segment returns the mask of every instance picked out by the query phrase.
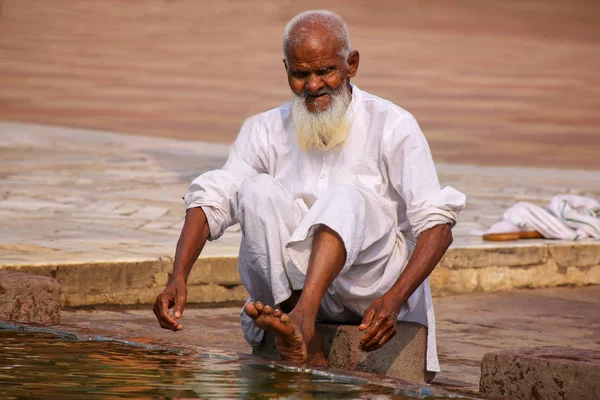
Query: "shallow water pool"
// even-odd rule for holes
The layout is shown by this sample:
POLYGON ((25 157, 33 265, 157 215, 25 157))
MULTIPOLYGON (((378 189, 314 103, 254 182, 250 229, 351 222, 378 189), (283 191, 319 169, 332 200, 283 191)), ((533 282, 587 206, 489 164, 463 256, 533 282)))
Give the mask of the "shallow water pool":
POLYGON ((272 398, 309 398, 406 399, 414 398, 398 393, 392 389, 367 383, 358 378, 334 376, 324 376, 287 370, 249 360, 242 360, 222 356, 190 354, 131 345, 116 340, 88 341, 68 339, 44 332, 28 332, 0 329, 0 399, 42 398, 47 399, 181 398, 245 398, 267 399, 272 398))

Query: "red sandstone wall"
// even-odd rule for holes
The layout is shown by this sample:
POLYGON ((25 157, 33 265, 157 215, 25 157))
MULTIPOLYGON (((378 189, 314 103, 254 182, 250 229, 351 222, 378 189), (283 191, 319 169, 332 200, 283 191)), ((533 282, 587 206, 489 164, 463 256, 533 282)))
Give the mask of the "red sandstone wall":
MULTIPOLYGON (((280 53, 281 32, 286 20, 304 8, 324 7, 322 2, 260 1, 122 0, 0 0, 0 119, 115 130, 122 132, 232 142, 243 117, 277 106, 289 98, 280 53)), ((371 2, 334 0, 326 5, 341 14, 349 24, 354 47, 361 51, 361 66, 356 83, 364 89, 394 101, 415 114, 430 141, 437 161, 599 168, 598 153, 600 146, 600 3, 596 1, 482 1, 471 0, 375 1, 371 2)))

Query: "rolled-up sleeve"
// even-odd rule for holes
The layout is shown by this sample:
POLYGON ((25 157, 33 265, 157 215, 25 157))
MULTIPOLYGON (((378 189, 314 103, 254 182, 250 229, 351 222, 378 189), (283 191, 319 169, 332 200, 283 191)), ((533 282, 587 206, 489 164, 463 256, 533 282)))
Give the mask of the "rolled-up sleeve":
POLYGON ((206 215, 210 231, 210 240, 215 240, 221 237, 226 228, 238 222, 236 217, 237 203, 237 191, 244 180, 256 174, 268 172, 268 134, 258 115, 246 120, 242 126, 238 135, 230 150, 227 162, 221 169, 207 172, 193 180, 184 199, 186 209, 201 207, 206 215))
POLYGON ((465 206, 466 196, 457 190, 449 186, 441 189, 428 144, 422 132, 415 119, 411 116, 406 116, 399 120, 384 138, 383 149, 384 158, 387 164, 390 180, 394 188, 404 201, 406 205, 406 214, 414 236, 418 238, 422 232, 440 224, 446 224, 455 225, 458 214, 465 206))

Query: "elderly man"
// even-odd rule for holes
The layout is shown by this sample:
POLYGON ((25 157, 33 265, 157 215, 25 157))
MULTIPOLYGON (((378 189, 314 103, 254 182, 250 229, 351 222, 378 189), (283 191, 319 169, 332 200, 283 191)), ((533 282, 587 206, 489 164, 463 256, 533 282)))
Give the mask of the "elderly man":
POLYGON ((177 246, 173 274, 166 288, 157 298, 154 311, 163 329, 183 330, 179 321, 186 301, 186 280, 206 241, 218 239, 226 228, 239 221, 243 234, 239 258, 239 273, 250 297, 242 311, 241 320, 244 337, 253 346, 261 342, 265 330, 274 332, 282 359, 324 365, 323 341, 315 332, 315 321, 359 324, 358 329, 364 332, 360 345, 363 351, 379 349, 395 335, 397 320, 413 321, 428 326, 427 370, 439 372, 435 336, 435 323, 428 277, 452 242, 451 228, 465 203, 465 195, 449 187, 440 188, 428 145, 413 115, 389 102, 367 93, 350 83, 359 67, 359 53, 351 50, 347 27, 339 16, 327 11, 307 11, 293 18, 286 26, 283 39, 284 65, 293 95, 290 103, 246 119, 222 169, 206 173, 194 180, 185 199, 187 210, 184 226, 177 246))

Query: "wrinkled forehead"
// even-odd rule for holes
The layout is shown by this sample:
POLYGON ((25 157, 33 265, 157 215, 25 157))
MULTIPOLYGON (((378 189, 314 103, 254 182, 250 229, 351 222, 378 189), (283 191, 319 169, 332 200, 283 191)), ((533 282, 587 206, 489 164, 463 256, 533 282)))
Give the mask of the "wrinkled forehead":
POLYGON ((290 41, 286 50, 286 58, 290 64, 294 64, 331 63, 344 62, 341 52, 341 46, 338 39, 329 34, 312 34, 302 38, 302 40, 290 41))

